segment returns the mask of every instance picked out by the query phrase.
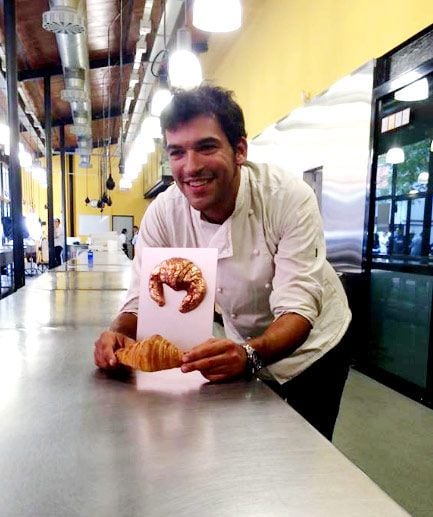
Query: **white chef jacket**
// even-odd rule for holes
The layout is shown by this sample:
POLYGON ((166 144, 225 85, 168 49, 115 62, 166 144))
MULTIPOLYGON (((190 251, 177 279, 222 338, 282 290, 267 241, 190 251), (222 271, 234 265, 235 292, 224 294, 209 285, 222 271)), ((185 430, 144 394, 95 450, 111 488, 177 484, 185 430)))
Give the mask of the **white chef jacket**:
POLYGON ((64 237, 62 225, 60 223, 60 226, 56 228, 54 228, 54 246, 59 246, 63 247, 64 243, 64 237))
POLYGON ((191 207, 175 184, 160 194, 148 208, 141 223, 134 261, 132 279, 122 311, 138 313, 140 265, 146 247, 210 247, 218 249, 217 283, 215 300, 222 314, 226 336, 236 342, 242 342, 249 337, 259 336, 275 319, 286 313, 296 313, 306 318, 313 325, 307 341, 287 357, 268 366, 260 375, 283 383, 299 374, 338 343, 347 329, 351 316, 344 290, 335 272, 327 261, 321 219, 314 193, 305 182, 275 167, 247 162, 241 169, 240 185, 233 214, 221 226, 201 220, 200 212, 191 207))

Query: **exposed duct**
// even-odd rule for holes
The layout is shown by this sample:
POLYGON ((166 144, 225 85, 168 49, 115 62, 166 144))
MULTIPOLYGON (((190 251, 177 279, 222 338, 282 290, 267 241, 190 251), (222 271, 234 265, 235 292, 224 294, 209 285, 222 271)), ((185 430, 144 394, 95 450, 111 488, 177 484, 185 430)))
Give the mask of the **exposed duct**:
MULTIPOLYGON (((149 63, 146 69, 144 77, 131 115, 129 124, 124 134, 124 141, 126 145, 131 145, 139 130, 146 108, 147 103, 156 79, 152 74, 152 63, 160 52, 165 49, 165 44, 168 43, 174 30, 183 5, 183 0, 167 0, 165 6, 165 21, 163 15, 156 34, 149 59, 149 63), (164 31, 166 40, 164 42, 164 31)), ((154 66, 153 70, 156 71, 158 67, 154 66)), ((146 13, 148 18, 151 13, 146 13)))
POLYGON ((61 93, 61 98, 70 103, 72 116, 74 123, 72 131, 77 136, 78 152, 83 163, 89 163, 93 145, 91 121, 92 123, 89 78, 89 63, 86 32, 87 21, 85 0, 49 0, 50 10, 43 14, 43 28, 54 33, 56 38, 64 75, 65 88, 61 93))

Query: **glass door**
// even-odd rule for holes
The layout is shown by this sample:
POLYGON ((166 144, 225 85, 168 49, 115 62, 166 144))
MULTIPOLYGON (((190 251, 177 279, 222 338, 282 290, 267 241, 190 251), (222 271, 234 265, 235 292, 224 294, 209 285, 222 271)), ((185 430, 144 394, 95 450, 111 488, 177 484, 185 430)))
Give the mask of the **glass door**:
POLYGON ((431 320, 433 288, 433 242, 432 219, 433 177, 433 72, 423 76, 414 74, 415 80, 401 88, 391 91, 376 99, 376 124, 371 190, 371 215, 369 247, 367 251, 369 268, 371 272, 370 299, 370 337, 366 365, 388 380, 394 387, 399 386, 403 392, 431 406, 432 380, 431 365, 432 360, 431 329, 431 320))

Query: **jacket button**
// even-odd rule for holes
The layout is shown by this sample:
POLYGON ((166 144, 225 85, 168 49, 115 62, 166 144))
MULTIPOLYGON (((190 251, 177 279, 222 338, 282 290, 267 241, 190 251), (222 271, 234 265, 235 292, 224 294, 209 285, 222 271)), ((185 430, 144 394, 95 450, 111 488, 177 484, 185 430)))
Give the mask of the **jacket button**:
POLYGON ((218 293, 222 293, 223 289, 220 287, 218 287, 217 290, 218 293))
POLYGON ((231 315, 230 315, 232 319, 236 319, 237 318, 237 314, 235 313, 231 313, 231 315))
POLYGON ((254 249, 253 252, 254 255, 257 256, 260 254, 260 250, 258 249, 254 249))

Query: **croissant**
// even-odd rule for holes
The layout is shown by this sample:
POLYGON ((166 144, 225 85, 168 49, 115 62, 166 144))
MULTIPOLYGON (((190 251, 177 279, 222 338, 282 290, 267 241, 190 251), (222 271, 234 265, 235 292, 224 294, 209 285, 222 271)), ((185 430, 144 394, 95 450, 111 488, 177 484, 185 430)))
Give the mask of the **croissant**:
POLYGON ((154 335, 146 339, 115 351, 115 354, 120 363, 143 371, 155 371, 180 367, 182 363, 182 352, 178 348, 163 337, 159 335, 154 335))
POLYGON ((185 313, 195 309, 201 302, 205 296, 207 287, 201 271, 194 263, 187 259, 175 257, 165 260, 155 267, 151 273, 149 281, 149 290, 150 296, 160 307, 165 304, 163 289, 164 282, 175 291, 186 290, 187 294, 182 301, 179 311, 185 313))

